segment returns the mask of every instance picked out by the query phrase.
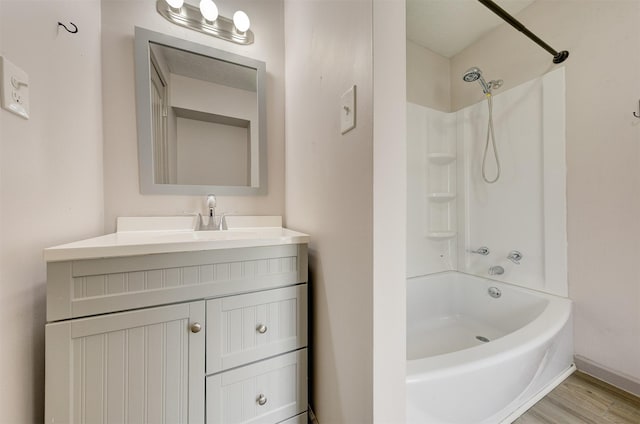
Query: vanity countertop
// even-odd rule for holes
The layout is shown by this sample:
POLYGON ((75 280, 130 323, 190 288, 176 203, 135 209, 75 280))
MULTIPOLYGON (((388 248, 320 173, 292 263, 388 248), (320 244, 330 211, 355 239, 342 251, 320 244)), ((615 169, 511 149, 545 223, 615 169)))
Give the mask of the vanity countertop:
MULTIPOLYGON (((310 239, 309 235, 277 226, 246 226, 232 227, 228 230, 218 231, 195 231, 191 229, 179 228, 169 225, 160 225, 161 230, 149 229, 153 227, 139 218, 118 218, 118 232, 48 248, 44 250, 44 259, 48 262, 130 256, 151 254, 184 252, 206 250, 254 247, 275 245, 308 243, 310 239), (142 225, 131 225, 132 220, 138 220, 142 225)), ((159 218, 152 218, 153 222, 157 222, 159 218)))

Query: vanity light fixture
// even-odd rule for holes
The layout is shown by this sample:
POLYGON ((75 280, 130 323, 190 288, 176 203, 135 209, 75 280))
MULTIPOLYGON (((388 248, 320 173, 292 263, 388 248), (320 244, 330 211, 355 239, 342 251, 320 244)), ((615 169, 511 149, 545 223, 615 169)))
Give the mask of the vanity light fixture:
POLYGON ((182 6, 184 2, 184 0, 166 0, 166 3, 170 6, 175 9, 180 9, 182 6))
POLYGON ((218 9, 213 0, 201 0, 198 8, 181 0, 157 0, 156 5, 156 9, 159 14, 172 23, 210 35, 224 40, 243 45, 248 45, 254 43, 254 36, 253 31, 249 30, 250 22, 248 15, 242 11, 235 12, 233 16, 233 20, 225 17, 218 14, 218 9))
POLYGON ((245 33, 250 27, 250 21, 248 15, 243 11, 239 10, 234 13, 233 17, 233 21, 234 25, 239 32, 245 33))
POLYGON ((199 6, 200 11, 203 17, 209 22, 214 22, 218 17, 218 9, 215 3, 211 0, 201 0, 199 6))

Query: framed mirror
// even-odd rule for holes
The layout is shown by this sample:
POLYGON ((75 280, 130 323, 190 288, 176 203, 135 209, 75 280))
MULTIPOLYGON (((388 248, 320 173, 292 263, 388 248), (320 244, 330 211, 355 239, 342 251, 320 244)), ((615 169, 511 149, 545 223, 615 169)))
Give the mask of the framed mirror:
POLYGON ((266 193, 267 181, 265 86, 266 82, 266 64, 260 61, 141 28, 135 27, 135 68, 140 188, 143 194, 203 195, 210 193, 221 195, 256 195, 266 193))

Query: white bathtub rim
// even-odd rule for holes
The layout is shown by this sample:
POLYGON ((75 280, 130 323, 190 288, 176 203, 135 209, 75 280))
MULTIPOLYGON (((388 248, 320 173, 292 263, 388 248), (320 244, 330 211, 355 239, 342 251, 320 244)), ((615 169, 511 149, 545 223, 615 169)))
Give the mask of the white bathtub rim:
MULTIPOLYGON (((477 368, 496 364, 545 344, 550 343, 555 335, 560 332, 571 316, 572 303, 570 299, 539 292, 534 293, 549 300, 541 314, 528 324, 513 332, 484 344, 453 352, 422 358, 407 360, 407 369, 406 380, 407 384, 419 383, 425 379, 445 378, 453 374, 463 373, 477 368)), ((512 287, 521 290, 530 294, 531 290, 518 287, 512 287)), ((507 284, 502 282, 495 282, 499 284, 507 284)))

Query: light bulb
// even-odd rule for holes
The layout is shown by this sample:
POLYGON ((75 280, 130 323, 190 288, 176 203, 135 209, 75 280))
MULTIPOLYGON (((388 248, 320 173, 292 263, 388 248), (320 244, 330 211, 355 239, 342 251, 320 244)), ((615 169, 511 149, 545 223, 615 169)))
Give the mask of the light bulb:
POLYGON ((250 27, 250 21, 248 15, 244 12, 240 10, 234 13, 233 17, 233 21, 234 25, 239 32, 246 32, 250 27))
POLYGON ((168 5, 169 3, 169 6, 175 9, 177 9, 181 8, 184 2, 184 0, 165 0, 168 5))
POLYGON ((212 0, 201 0, 199 6, 202 16, 208 21, 212 22, 216 20, 218 16, 218 8, 212 0))

